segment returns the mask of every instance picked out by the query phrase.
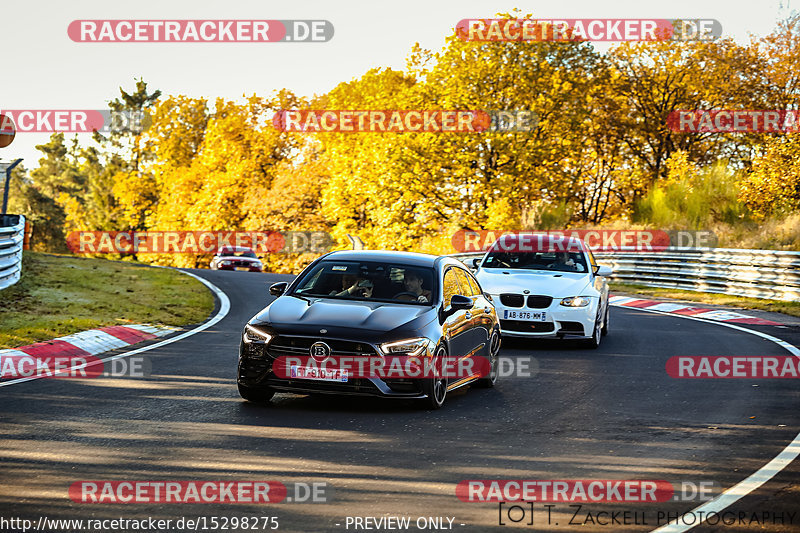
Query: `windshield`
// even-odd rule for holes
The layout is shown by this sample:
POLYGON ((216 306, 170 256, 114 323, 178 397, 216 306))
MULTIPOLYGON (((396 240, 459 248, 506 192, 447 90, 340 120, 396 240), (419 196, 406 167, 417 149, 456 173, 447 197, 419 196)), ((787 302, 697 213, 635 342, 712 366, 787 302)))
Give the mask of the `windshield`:
POLYGON ((566 272, 589 272, 583 253, 579 252, 504 252, 494 251, 489 253, 481 266, 485 268, 521 269, 546 270, 566 272))
POLYGON ((421 305, 431 305, 434 300, 435 291, 434 282, 434 268, 412 266, 392 263, 322 260, 302 277, 291 294, 339 299, 365 301, 377 301, 421 305))
POLYGON ((218 252, 218 256, 232 257, 236 257, 257 258, 256 254, 251 250, 240 250, 238 251, 232 248, 223 248, 218 252))

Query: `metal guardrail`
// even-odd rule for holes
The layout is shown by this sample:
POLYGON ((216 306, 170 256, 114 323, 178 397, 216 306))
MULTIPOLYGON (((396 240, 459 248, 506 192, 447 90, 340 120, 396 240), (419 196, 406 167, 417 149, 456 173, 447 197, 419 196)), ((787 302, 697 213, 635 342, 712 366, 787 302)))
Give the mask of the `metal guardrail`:
MULTIPOLYGON (((800 252, 738 249, 704 249, 668 248, 662 251, 643 252, 633 251, 594 252, 596 259, 614 270, 612 281, 662 288, 669 288, 784 301, 800 301, 800 252)), ((483 253, 452 254, 470 266, 473 257, 482 257, 483 253)))
POLYGON ((0 215, 0 290, 4 289, 16 283, 20 279, 22 266, 22 256, 25 228, 25 218, 21 215, 0 215))

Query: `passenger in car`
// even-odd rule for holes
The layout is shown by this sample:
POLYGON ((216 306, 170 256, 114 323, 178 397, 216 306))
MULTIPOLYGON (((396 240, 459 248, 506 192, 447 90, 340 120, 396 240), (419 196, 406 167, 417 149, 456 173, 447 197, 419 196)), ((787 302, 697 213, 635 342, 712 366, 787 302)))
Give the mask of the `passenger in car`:
POLYGON ((341 276, 342 288, 344 289, 340 292, 332 291, 330 295, 341 296, 357 296, 365 298, 371 298, 374 286, 370 280, 363 277, 352 274, 345 274, 341 276))

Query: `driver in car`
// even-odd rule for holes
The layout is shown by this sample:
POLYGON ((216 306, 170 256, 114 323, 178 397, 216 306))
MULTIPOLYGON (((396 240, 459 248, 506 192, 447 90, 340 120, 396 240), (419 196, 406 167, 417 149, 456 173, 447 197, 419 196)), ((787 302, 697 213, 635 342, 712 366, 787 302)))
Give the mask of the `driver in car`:
POLYGON ((406 270, 404 274, 404 287, 407 292, 415 294, 418 302, 426 303, 430 302, 431 296, 431 291, 429 290, 423 289, 423 279, 419 272, 411 270, 406 270))

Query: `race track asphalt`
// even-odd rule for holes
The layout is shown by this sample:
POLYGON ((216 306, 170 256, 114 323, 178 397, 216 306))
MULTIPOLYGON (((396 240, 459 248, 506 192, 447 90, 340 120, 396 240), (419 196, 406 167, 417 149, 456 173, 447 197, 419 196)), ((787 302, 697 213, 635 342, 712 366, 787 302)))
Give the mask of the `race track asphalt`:
MULTIPOLYGON (((232 305, 229 314, 213 327, 180 341, 144 353, 153 366, 149 378, 42 379, 0 388, 0 517, 55 518, 147 518, 277 516, 280 531, 346 531, 347 517, 410 516, 413 524, 418 517, 451 517, 455 531, 653 531, 658 513, 689 511, 697 502, 586 504, 573 519, 575 508, 563 503, 552 506, 549 525, 543 503, 534 504, 534 524, 499 524, 497 503, 462 503, 455 495, 456 484, 467 479, 657 479, 675 483, 709 481, 726 490, 778 455, 800 432, 799 380, 676 380, 665 374, 665 361, 673 355, 789 355, 775 343, 723 326, 624 308, 611 308, 612 329, 598 350, 584 350, 564 341, 506 341, 502 349, 504 358, 534 357, 539 370, 533 377, 501 379, 495 389, 462 389, 451 394, 443 410, 425 411, 408 401, 278 395, 268 407, 241 401, 235 386, 237 348, 243 324, 270 301, 267 284, 291 277, 271 274, 193 270, 225 291, 232 305), (327 482, 333 489, 329 503, 231 504, 80 504, 68 499, 69 484, 81 480, 274 480, 284 482, 327 482), (638 511, 638 524, 583 524, 588 511, 638 511)), ((796 461, 768 483, 732 506, 745 512, 796 513, 793 524, 759 529, 769 531, 800 531, 800 472, 796 461)), ((800 345, 800 328, 775 329, 768 326, 746 326, 800 345)), ((752 525, 699 526, 692 531, 749 531, 758 529, 752 525)))

